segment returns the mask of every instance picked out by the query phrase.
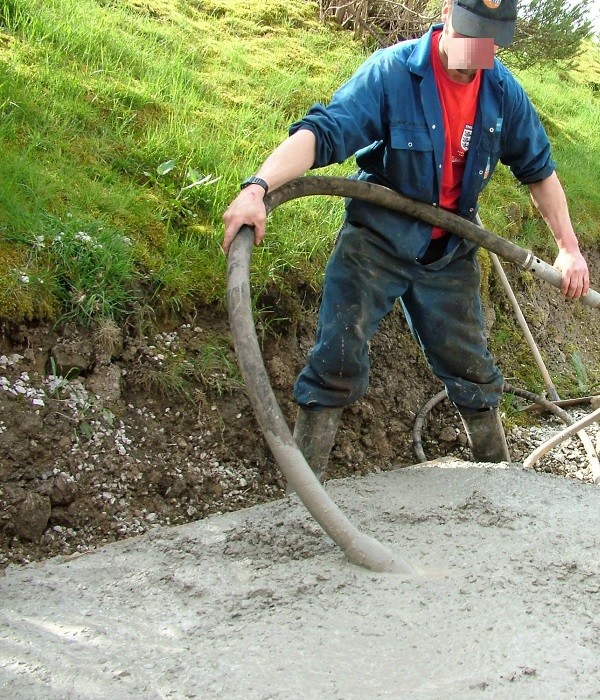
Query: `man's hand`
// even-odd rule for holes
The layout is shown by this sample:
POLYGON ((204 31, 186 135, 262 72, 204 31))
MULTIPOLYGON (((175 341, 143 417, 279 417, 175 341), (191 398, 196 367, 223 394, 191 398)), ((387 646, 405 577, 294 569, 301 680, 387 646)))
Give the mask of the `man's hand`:
POLYGON ((565 251, 561 251, 554 262, 554 267, 560 271, 562 275, 562 281, 561 290, 563 294, 570 298, 575 300, 587 294, 590 284, 589 273, 587 264, 580 252, 572 253, 565 251))
POLYGON ((564 191, 556 173, 552 174, 544 180, 529 184, 532 200, 548 225, 555 239, 559 252, 554 264, 555 268, 561 272, 562 276, 561 292, 570 299, 577 299, 589 292, 589 273, 587 264, 580 252, 577 238, 570 219, 566 197, 564 191))
POLYGON ((222 247, 226 255, 233 240, 242 226, 247 225, 254 227, 254 244, 259 246, 265 235, 266 212, 263 200, 265 192, 261 186, 253 184, 242 190, 223 215, 225 231, 222 247))
MULTIPOLYGON (((270 192, 292 179, 302 176, 315 163, 316 151, 316 138, 312 131, 305 129, 300 129, 278 146, 265 161, 255 174, 268 183, 270 192)), ((222 247, 226 255, 233 240, 242 226, 247 225, 254 227, 254 243, 257 245, 261 243, 265 235, 266 212, 263 201, 265 190, 259 185, 253 184, 244 188, 231 204, 223 216, 225 231, 222 247)))

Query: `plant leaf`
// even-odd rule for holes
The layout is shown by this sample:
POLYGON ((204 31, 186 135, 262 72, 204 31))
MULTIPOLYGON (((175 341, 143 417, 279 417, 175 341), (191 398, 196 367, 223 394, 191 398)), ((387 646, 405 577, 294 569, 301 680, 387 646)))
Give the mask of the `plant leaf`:
POLYGON ((158 175, 164 175, 170 172, 175 167, 176 163, 173 159, 160 164, 157 168, 158 175))
POLYGON ((197 170, 193 168, 189 168, 187 172, 187 177, 190 181, 195 183, 202 179, 202 174, 197 170))
POLYGON ((204 185, 210 185, 215 183, 221 179, 221 176, 213 178, 212 175, 208 175, 195 181, 188 185, 182 188, 182 192, 189 189, 199 186, 204 185))

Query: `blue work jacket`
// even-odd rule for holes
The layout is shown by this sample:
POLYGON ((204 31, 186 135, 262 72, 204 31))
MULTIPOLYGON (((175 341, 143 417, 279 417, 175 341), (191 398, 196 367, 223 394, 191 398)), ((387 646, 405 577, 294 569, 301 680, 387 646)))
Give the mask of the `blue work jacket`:
MULTIPOLYGON (((443 28, 442 24, 433 26, 421 39, 407 41, 375 52, 333 96, 329 105, 315 104, 305 117, 292 125, 290 134, 300 129, 309 129, 316 135, 316 158, 313 169, 342 162, 354 154, 360 169, 356 178, 384 185, 417 200, 439 205, 445 137, 442 110, 430 57, 432 31, 443 28)), ((549 177, 555 169, 547 136, 529 99, 515 78, 499 60, 495 59, 493 68, 483 70, 477 112, 464 172, 457 214, 471 220, 476 217, 478 196, 487 184, 499 160, 506 164, 521 183, 533 183, 549 177)), ((348 200, 346 217, 354 223, 368 226, 392 242, 400 258, 414 260, 422 255, 430 240, 432 226, 401 214, 357 200, 348 200)), ((474 245, 451 236, 444 261, 473 249, 474 245)))

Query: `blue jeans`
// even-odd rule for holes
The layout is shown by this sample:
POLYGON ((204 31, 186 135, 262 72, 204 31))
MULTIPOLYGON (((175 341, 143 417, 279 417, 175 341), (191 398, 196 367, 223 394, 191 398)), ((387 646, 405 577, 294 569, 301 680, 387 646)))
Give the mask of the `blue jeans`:
POLYGON ((412 333, 421 346, 434 374, 445 384, 449 398, 459 407, 474 410, 498 406, 502 394, 503 378, 488 349, 479 290, 480 272, 475 250, 454 257, 450 255, 429 265, 402 259, 389 241, 371 229, 347 223, 341 231, 326 268, 316 341, 294 386, 294 398, 299 405, 308 408, 345 406, 362 397, 368 388, 370 367, 368 345, 380 323, 399 297, 412 333))

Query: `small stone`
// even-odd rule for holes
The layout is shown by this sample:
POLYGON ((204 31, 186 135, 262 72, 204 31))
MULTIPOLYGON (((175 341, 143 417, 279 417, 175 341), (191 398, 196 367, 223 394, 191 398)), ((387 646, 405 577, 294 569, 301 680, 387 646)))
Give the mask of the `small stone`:
POLYGON ((58 440, 57 447, 60 452, 63 452, 70 448, 72 444, 72 440, 68 436, 64 435, 58 440))
POLYGON ((121 397, 121 370, 117 365, 111 364, 96 367, 93 373, 87 380, 87 387, 90 392, 101 397, 104 401, 109 404, 117 402, 121 397))
POLYGON ((64 505, 68 505, 76 499, 78 488, 76 483, 68 478, 65 474, 60 474, 54 478, 50 495, 51 503, 53 506, 64 505))
POLYGON ((51 350, 51 357, 53 361, 53 367, 58 375, 64 377, 73 378, 80 375, 89 372, 92 362, 92 349, 90 344, 83 340, 79 342, 58 342, 51 350))
POLYGON ((62 506, 57 506, 52 508, 51 513, 51 522, 56 526, 61 526, 69 528, 77 527, 77 519, 73 510, 62 506))
POLYGON ((23 539, 33 542, 38 542, 46 528, 51 515, 51 505, 50 500, 47 496, 43 496, 32 492, 27 494, 26 498, 18 505, 13 523, 17 534, 23 539))
POLYGON ((182 495, 186 491, 187 487, 187 481, 183 478, 177 478, 171 484, 166 491, 165 495, 170 498, 176 498, 182 495))
POLYGON ((457 435, 455 429, 449 426, 440 431, 439 440, 443 442, 450 443, 455 443, 457 440, 457 435))

